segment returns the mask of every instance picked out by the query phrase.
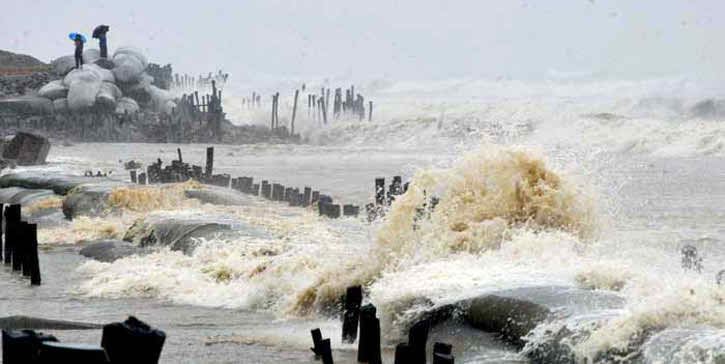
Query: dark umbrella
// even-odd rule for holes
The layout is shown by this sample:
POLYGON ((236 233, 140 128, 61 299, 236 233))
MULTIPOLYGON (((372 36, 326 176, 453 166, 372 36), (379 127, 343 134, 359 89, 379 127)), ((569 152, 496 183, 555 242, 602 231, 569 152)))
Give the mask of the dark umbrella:
POLYGON ((104 34, 110 30, 109 26, 105 25, 99 25, 93 30, 92 37, 94 38, 98 38, 103 34, 104 34))

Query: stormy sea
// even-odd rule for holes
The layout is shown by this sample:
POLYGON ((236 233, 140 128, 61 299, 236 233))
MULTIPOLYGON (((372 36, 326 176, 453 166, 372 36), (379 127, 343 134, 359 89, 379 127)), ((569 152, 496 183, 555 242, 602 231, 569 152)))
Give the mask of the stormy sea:
MULTIPOLYGON (((457 363, 721 363, 725 358, 725 289, 717 281, 722 280, 725 203, 725 101, 718 99, 719 87, 685 79, 641 81, 585 81, 536 82, 461 80, 421 83, 374 81, 358 86, 376 102, 374 120, 340 119, 323 126, 303 109, 297 123, 304 143, 231 145, 225 144, 53 143, 46 165, 2 170, 0 201, 23 202, 24 219, 37 223, 43 285, 34 288, 8 268, 0 269, 0 311, 4 316, 19 315, 95 323, 115 322, 132 315, 167 332, 161 363, 314 363, 310 330, 318 327, 330 339, 335 363, 357 363, 357 344, 341 341, 340 298, 349 286, 362 285, 363 304, 374 303, 380 320, 383 363, 392 363, 396 344, 407 341, 409 327, 432 313, 448 312, 431 326, 427 354, 435 342, 450 343, 457 363), (133 160, 145 166, 159 159, 171 163, 180 147, 185 161, 203 165, 206 147, 215 147, 214 171, 302 188, 308 185, 340 202, 362 206, 375 201, 374 178, 401 176, 409 188, 371 222, 363 209, 359 216, 336 219, 320 216, 315 205, 302 208, 228 190, 235 203, 204 199, 188 192, 220 189, 193 182, 139 186, 131 184, 126 162, 133 160), (28 193, 21 180, 79 177, 89 170, 109 175, 95 186, 92 179, 64 196, 51 193, 28 193), (90 241, 125 241, 130 253, 101 261, 78 254, 90 241), (67 200, 104 186, 101 208, 87 210, 67 200), (545 313, 526 323, 497 325, 491 321, 528 320, 528 310, 545 313), (194 235, 185 230, 191 226, 224 226, 194 235), (695 256, 683 257, 684 247, 695 250, 695 256)), ((224 107, 234 124, 269 119, 268 108, 246 109, 240 100, 251 91, 231 83, 225 89, 224 107)), ((99 331, 45 331, 71 342, 98 344, 99 331)), ((286 123, 291 101, 282 99, 280 114, 286 123)))

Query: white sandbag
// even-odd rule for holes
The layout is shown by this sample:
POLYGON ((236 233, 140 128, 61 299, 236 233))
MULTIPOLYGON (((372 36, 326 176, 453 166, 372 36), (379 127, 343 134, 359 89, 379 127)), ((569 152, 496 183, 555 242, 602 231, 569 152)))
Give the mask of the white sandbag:
POLYGON ((146 86, 151 85, 154 81, 154 77, 145 72, 138 77, 138 81, 137 82, 146 86))
POLYGON ((95 64, 91 64, 87 65, 82 66, 84 69, 88 68, 95 72, 100 76, 101 80, 101 81, 106 82, 115 83, 115 78, 112 72, 112 71, 103 68, 95 64))
POLYGON ((126 54, 122 54, 113 58, 113 61, 115 66, 112 71, 115 77, 119 82, 130 83, 136 82, 145 69, 142 63, 135 57, 126 54))
POLYGON ((119 114, 122 114, 126 112, 130 113, 134 113, 140 110, 139 106, 136 101, 130 98, 126 97, 121 97, 117 102, 117 106, 115 112, 119 114))
POLYGON ((53 72, 61 76, 65 76, 67 74, 75 68, 75 59, 73 55, 67 55, 69 56, 64 56, 56 59, 51 62, 53 72))
POLYGON ((100 50, 96 49, 87 49, 83 52, 82 57, 85 65, 86 64, 93 64, 96 60, 100 58, 100 50))
POLYGON ((95 103, 97 95, 100 89, 102 83, 99 78, 94 80, 75 80, 70 84, 68 96, 68 106, 70 111, 77 111, 86 110, 92 108, 95 103))
POLYGON ((142 84, 135 84, 132 86, 123 88, 123 93, 124 95, 133 99, 140 104, 145 105, 153 101, 150 92, 150 85, 142 84))
POLYGON ((53 101, 53 108, 55 113, 64 113, 68 112, 68 105, 67 98, 60 98, 53 101))
POLYGON ((101 82, 102 78, 101 74, 97 71, 97 67, 84 66, 83 68, 79 69, 75 69, 68 73, 63 80, 63 86, 70 87, 72 83, 77 81, 86 82, 101 82))
POLYGON ((106 82, 102 82, 97 95, 95 105, 99 108, 103 110, 110 111, 114 111, 117 106, 117 99, 121 97, 121 92, 115 84, 110 83, 106 82))
POLYGON ((38 95, 49 99, 54 100, 67 97, 68 92, 68 88, 62 84, 62 80, 56 80, 50 82, 42 87, 38 92, 38 95))
POLYGON ((121 55, 127 55, 131 56, 135 58, 142 64, 144 69, 148 66, 148 60, 144 54, 140 49, 133 47, 128 46, 124 46, 116 49, 114 53, 112 58, 116 59, 116 56, 121 55))
POLYGON ((168 91, 159 88, 153 85, 148 86, 148 91, 151 98, 151 105, 154 110, 158 112, 163 112, 170 113, 172 107, 176 107, 174 102, 169 103, 173 98, 172 94, 168 91))
POLYGON ((109 59, 105 58, 99 58, 92 63, 102 68, 110 71, 111 70, 115 67, 115 65, 113 61, 109 59))

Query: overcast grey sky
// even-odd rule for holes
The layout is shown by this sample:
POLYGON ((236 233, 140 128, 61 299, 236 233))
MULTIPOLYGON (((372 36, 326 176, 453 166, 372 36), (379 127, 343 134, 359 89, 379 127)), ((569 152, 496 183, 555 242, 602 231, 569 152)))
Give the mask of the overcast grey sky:
POLYGON ((46 0, 5 0, 0 17, 0 48, 33 55, 45 61, 72 52, 72 44, 67 35, 71 31, 89 32, 100 23, 110 24, 109 43, 111 48, 122 45, 134 45, 146 50, 152 62, 172 63, 178 71, 203 72, 221 67, 240 78, 322 76, 368 79, 383 77, 394 79, 438 79, 454 77, 487 77, 535 78, 586 75, 611 78, 643 78, 687 75, 705 78, 720 78, 725 62, 725 23, 721 18, 725 11, 725 0, 480 0, 476 1, 392 0, 349 1, 345 0, 294 1, 290 0, 184 1, 124 0, 108 1, 46 0))

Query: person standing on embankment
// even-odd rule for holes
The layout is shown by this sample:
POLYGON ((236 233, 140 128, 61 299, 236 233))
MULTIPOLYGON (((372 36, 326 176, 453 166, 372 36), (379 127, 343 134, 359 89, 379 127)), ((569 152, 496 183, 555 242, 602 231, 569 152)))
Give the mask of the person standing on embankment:
POLYGON ((108 25, 98 25, 94 30, 92 34, 93 38, 99 39, 100 55, 101 58, 108 58, 107 53, 107 39, 106 34, 110 28, 108 25))
POLYGON ((74 40, 73 40, 75 44, 75 57, 76 69, 79 69, 83 64, 83 41, 80 35, 81 34, 76 34, 74 40))

